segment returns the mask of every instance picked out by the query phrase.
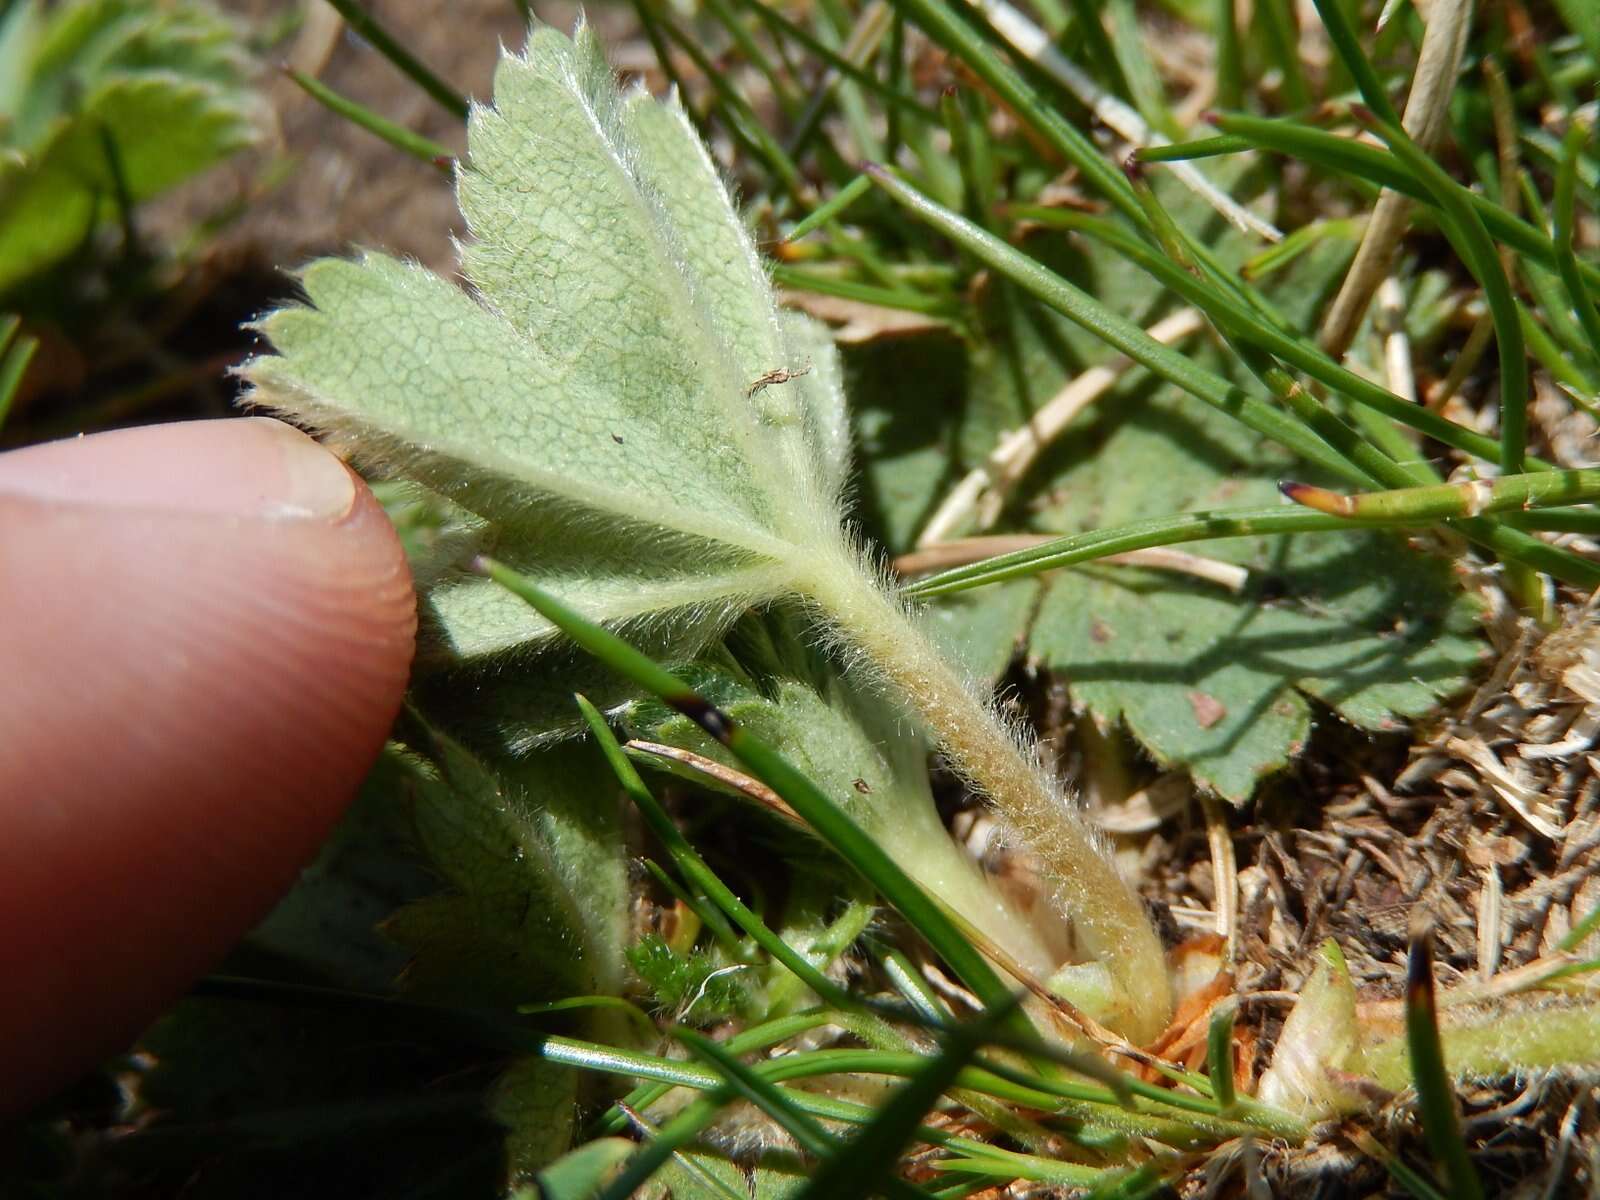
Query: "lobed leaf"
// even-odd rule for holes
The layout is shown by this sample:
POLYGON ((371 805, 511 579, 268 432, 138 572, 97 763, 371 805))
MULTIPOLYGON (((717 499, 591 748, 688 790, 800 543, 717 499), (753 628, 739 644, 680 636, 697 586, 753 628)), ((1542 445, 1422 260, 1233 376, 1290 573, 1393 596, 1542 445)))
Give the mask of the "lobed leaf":
MULTIPOLYGON (((421 268, 376 254, 313 264, 302 277, 308 304, 274 312, 260 326, 282 357, 255 359, 245 370, 260 402, 351 441, 364 466, 420 482, 479 519, 473 550, 488 550, 596 618, 691 650, 721 631, 739 609, 783 593, 817 542, 837 542, 847 431, 832 346, 806 319, 778 313, 764 270, 708 156, 675 101, 619 95, 591 32, 581 27, 572 41, 548 28, 534 32, 523 55, 503 57, 495 78, 495 107, 474 106, 469 122, 470 164, 461 171, 457 193, 472 236, 461 257, 472 295, 421 268)), ((503 590, 463 571, 434 570, 425 607, 441 646, 466 663, 541 644, 554 629, 503 590)))

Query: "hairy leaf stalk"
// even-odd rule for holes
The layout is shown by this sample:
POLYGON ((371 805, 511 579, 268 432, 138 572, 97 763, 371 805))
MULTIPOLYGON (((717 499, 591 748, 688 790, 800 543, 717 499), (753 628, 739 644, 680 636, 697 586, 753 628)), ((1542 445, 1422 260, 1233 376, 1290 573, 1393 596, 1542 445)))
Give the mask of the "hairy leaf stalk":
POLYGON ((1122 1032, 1135 1042, 1155 1037, 1170 1014, 1171 994, 1162 948, 1137 896, 1119 875, 1103 843, 1082 820, 1075 805, 1051 777, 1022 731, 1006 722, 972 684, 962 678, 900 603, 887 595, 857 564, 840 560, 800 585, 836 627, 840 641, 860 655, 856 667, 874 675, 884 690, 911 709, 931 731, 948 760, 989 802, 1018 841, 1037 856, 1047 875, 1057 910, 1071 920, 1084 957, 1104 964, 1126 1000, 1132 1022, 1122 1032))

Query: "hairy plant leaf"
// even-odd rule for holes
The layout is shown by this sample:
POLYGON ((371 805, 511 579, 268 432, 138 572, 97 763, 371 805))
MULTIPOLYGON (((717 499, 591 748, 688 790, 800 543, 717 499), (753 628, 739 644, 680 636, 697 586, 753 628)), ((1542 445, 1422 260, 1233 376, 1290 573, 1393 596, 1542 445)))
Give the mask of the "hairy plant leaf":
POLYGON ((246 86, 247 67, 235 28, 207 4, 153 5, 126 0, 89 0, 42 11, 36 2, 14 4, 0 25, 0 291, 52 265, 81 245, 100 223, 117 218, 119 204, 145 201, 226 157, 253 140, 255 101, 246 86))
MULTIPOLYGON (((926 767, 929 742, 879 697, 863 694, 824 668, 798 668, 794 651, 785 655, 779 638, 778 657, 788 659, 789 671, 761 676, 759 683, 707 668, 690 674, 697 689, 753 734, 780 751, 851 815, 912 877, 961 916, 1037 972, 1050 972, 1050 956, 1036 928, 1016 911, 950 837, 935 806, 926 767)), ((673 743, 731 765, 736 761, 687 719, 676 715, 658 720, 659 706, 647 705, 634 710, 652 739, 673 743)), ((1048 924, 1048 914, 1038 914, 1038 920, 1048 924)))
POLYGON ((479 1004, 515 1004, 582 994, 619 994, 623 984, 628 892, 619 827, 619 805, 614 791, 597 782, 593 748, 566 746, 516 760, 489 764, 441 737, 435 741, 440 773, 418 783, 413 808, 417 842, 444 877, 448 890, 406 906, 388 921, 386 932, 413 952, 405 982, 426 995, 479 1004))
MULTIPOLYGON (((479 519, 476 542, 589 614, 691 647, 717 633, 738 609, 781 593, 818 538, 836 542, 846 429, 832 348, 804 319, 777 313, 766 275, 710 161, 677 106, 637 93, 621 98, 591 33, 582 27, 572 41, 548 28, 535 31, 523 56, 505 56, 495 76, 495 108, 475 107, 469 122, 470 165, 461 172, 457 193, 473 237, 461 257, 472 294, 414 265, 373 254, 312 264, 301 278, 310 306, 279 310, 261 324, 282 357, 256 359, 246 370, 260 401, 350 439, 366 465, 423 483, 479 519)), ((468 662, 541 642, 552 630, 524 605, 485 579, 441 571, 427 594, 430 623, 454 659, 468 662)))

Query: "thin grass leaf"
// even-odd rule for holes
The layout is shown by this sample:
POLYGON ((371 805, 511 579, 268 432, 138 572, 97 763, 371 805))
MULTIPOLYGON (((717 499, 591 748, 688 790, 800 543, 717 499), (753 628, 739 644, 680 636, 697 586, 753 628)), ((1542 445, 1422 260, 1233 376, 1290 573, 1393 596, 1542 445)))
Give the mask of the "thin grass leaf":
POLYGON ((948 1035, 944 1048, 881 1105, 877 1117, 820 1167, 795 1200, 857 1200, 886 1185, 896 1159, 921 1125, 923 1116, 936 1104, 941 1094, 954 1083, 967 1063, 979 1051, 986 1031, 1006 1025, 1015 1010, 1009 1003, 948 1035))
POLYGON ((1439 205, 1442 227, 1483 288, 1494 322, 1500 362, 1501 398, 1501 465, 1509 472, 1523 471, 1527 436, 1527 412, 1530 384, 1520 315, 1496 249, 1479 215, 1462 198, 1457 185, 1399 126, 1380 122, 1373 126, 1404 166, 1410 169, 1439 205))
POLYGON ((795 242, 838 218, 871 190, 871 179, 864 175, 858 175, 830 199, 819 205, 791 228, 785 237, 786 242, 795 242))
POLYGON ((1371 520, 1383 523, 1407 523, 1467 516, 1510 509, 1527 509, 1600 500, 1600 469, 1575 469, 1502 476, 1490 479, 1346 496, 1306 484, 1287 482, 1280 486, 1284 495, 1297 503, 1330 514, 1354 520, 1371 520))
POLYGON ((1556 258, 1557 271, 1588 342, 1591 353, 1600 353, 1600 313, 1583 281, 1574 248, 1576 179, 1579 155, 1589 139, 1591 131, 1587 123, 1574 116, 1563 139, 1560 166, 1557 173, 1552 215, 1552 244, 1556 258))
POLYGON ((631 1200, 650 1179, 715 1121, 722 1110, 735 1098, 732 1087, 723 1086, 707 1089, 708 1094, 691 1102, 662 1127, 627 1161, 625 1166, 593 1200, 631 1200))
MULTIPOLYGON (((777 1018, 754 1025, 727 1039, 723 1044, 729 1053, 742 1054, 766 1049, 830 1023, 837 1013, 832 1008, 819 1008, 777 1018)), ((672 1090, 672 1084, 652 1083, 635 1088, 621 1102, 634 1110, 649 1109, 672 1090)), ((602 1133, 615 1133, 627 1128, 628 1118, 619 1106, 614 1105, 597 1123, 596 1128, 602 1133)))
POLYGON ((1105 196, 1121 213, 1140 225, 1144 221, 1128 186, 1119 173, 1084 134, 1063 118, 1051 103, 1000 57, 969 22, 978 16, 973 10, 960 13, 942 0, 895 0, 895 7, 917 23, 934 40, 946 48, 992 88, 1001 99, 1083 175, 1090 187, 1105 196))
POLYGON ((921 600, 1028 576, 1132 550, 1204 540, 1309 532, 1332 532, 1371 528, 1322 513, 1278 507, 1179 513, 1071 535, 939 573, 903 586, 902 593, 921 600))
POLYGON ((1242 106, 1244 93, 1241 45, 1235 0, 1213 0, 1212 32, 1216 42, 1216 59, 1214 68, 1216 79, 1216 103, 1224 109, 1236 109, 1242 106))
POLYGON ((1407 980, 1405 1020, 1411 1071, 1427 1140, 1436 1161, 1444 1168, 1454 1200, 1483 1200, 1483 1188, 1466 1146, 1440 1038, 1435 1001, 1431 929, 1413 933, 1407 957, 1407 980))
POLYGON ((425 65, 368 13, 359 0, 327 0, 353 31, 371 44, 376 51, 388 60, 444 109, 465 122, 468 116, 469 104, 466 98, 444 81, 425 65))
MULTIPOLYGON (((939 205, 886 170, 873 164, 866 169, 874 182, 912 214, 1062 314, 1092 332, 1123 353, 1198 398, 1222 410, 1306 459, 1341 477, 1348 477, 1349 467, 1340 456, 1294 420, 1218 376, 1195 365, 1187 356, 1154 340, 1136 324, 1106 308, 1089 295, 1033 259, 939 205)), ((1149 222, 1125 179, 1123 185, 1142 225, 1149 222)))
MULTIPOLYGON (((1292 121, 1267 119, 1241 114, 1215 114, 1209 119, 1226 133, 1237 135, 1257 148, 1270 150, 1322 166, 1338 175, 1359 177, 1375 184, 1401 192, 1436 208, 1436 197, 1400 164, 1393 152, 1292 121)), ((1556 262, 1552 241, 1539 229, 1506 211, 1496 201, 1450 180, 1450 185, 1464 202, 1471 206, 1495 239, 1555 270, 1556 262)), ((1589 288, 1600 287, 1600 266, 1580 261, 1580 272, 1589 288)))
POLYGON ((721 108, 728 131, 741 142, 752 156, 762 161, 795 201, 807 209, 812 205, 811 189, 793 158, 771 133, 746 100, 709 58, 697 40, 679 27, 662 8, 651 0, 635 0, 638 9, 650 8, 653 23, 688 56, 711 86, 717 108, 721 108))
POLYGON ((385 118, 363 105, 340 94, 304 72, 285 65, 284 74, 316 101, 337 115, 361 127, 397 149, 434 167, 448 178, 454 174, 453 153, 446 147, 385 118))
POLYGON ((1360 44, 1342 5, 1335 0, 1313 0, 1328 36, 1342 64, 1350 74, 1367 105, 1388 125, 1400 128, 1402 120, 1360 44))
POLYGON ((1139 147, 1132 153, 1135 160, 1144 163, 1157 163, 1185 161, 1201 158, 1237 154, 1254 149, 1254 143, 1238 135, 1220 135, 1161 145, 1139 147))
POLYGON ((1264 33, 1270 59, 1280 73, 1285 104, 1289 109, 1297 111, 1306 109, 1311 104, 1311 95, 1299 57, 1298 30, 1291 0, 1261 0, 1255 11, 1264 33))
POLYGON ((838 278, 787 266, 773 267, 771 275, 774 283, 793 290, 834 296, 887 309, 912 312, 938 317, 953 318, 959 314, 959 308, 951 299, 905 288, 890 288, 838 278))
POLYGON ((749 1068, 723 1046, 693 1030, 680 1028, 673 1031, 673 1037, 680 1042, 696 1057, 723 1075, 732 1091, 767 1114, 793 1137, 802 1150, 818 1158, 826 1159, 837 1150, 838 1141, 810 1115, 792 1105, 784 1091, 749 1068))
POLYGON ((1233 1038, 1237 1006, 1230 1001, 1217 1006, 1209 1022, 1207 1044, 1208 1073, 1219 1112, 1228 1116, 1234 1109, 1237 1097, 1235 1092, 1233 1038))

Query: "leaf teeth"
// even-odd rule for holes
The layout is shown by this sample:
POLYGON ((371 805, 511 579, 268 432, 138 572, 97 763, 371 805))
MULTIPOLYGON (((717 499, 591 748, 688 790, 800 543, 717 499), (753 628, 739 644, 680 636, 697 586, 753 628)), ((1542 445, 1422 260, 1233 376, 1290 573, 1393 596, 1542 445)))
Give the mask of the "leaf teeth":
MULTIPOLYGON (((710 160, 679 109, 636 92, 623 100, 591 31, 580 25, 575 39, 539 28, 522 54, 501 58, 494 107, 474 106, 469 123, 470 165, 458 173, 458 198, 474 237, 461 254, 473 296, 421 268, 377 255, 312 263, 302 278, 309 305, 278 311, 261 323, 282 357, 254 359, 244 370, 261 402, 339 436, 376 473, 415 480, 483 521, 480 541, 598 619, 692 652, 721 631, 738 608, 784 594, 801 566, 841 544, 840 502, 848 444, 837 361, 829 338, 808 320, 777 312, 767 275, 710 160)), ((458 655, 489 654, 539 642, 550 626, 444 563, 419 564, 429 616, 458 655)))

